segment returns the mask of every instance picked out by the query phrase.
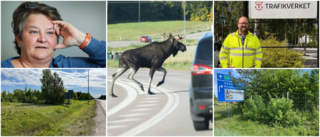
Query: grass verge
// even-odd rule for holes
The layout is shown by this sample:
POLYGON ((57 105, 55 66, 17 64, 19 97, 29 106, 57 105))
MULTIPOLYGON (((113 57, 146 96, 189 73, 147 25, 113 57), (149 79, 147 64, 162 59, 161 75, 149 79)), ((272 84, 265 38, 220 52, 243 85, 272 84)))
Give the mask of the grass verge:
POLYGON ((95 116, 96 104, 95 100, 91 100, 89 106, 87 101, 72 101, 72 104, 68 105, 45 105, 21 103, 11 103, 1 104, 1 135, 4 136, 61 136, 65 136, 92 135, 95 124, 93 120, 95 116))
POLYGON ((227 118, 227 107, 226 105, 222 105, 218 104, 220 105, 215 105, 214 110, 214 132, 215 136, 319 136, 317 129, 315 129, 309 125, 307 124, 300 126, 285 127, 278 125, 280 126, 274 126, 274 127, 264 124, 261 123, 257 121, 243 120, 242 119, 240 115, 235 115, 234 114, 232 118, 227 118))
MULTIPOLYGON (((148 35, 154 39, 153 37, 158 36, 161 34, 166 33, 179 33, 183 32, 184 25, 184 21, 159 21, 157 22, 150 22, 130 23, 126 23, 112 24, 108 25, 108 41, 130 40, 138 40, 140 36, 138 35, 148 35)), ((210 28, 212 24, 212 22, 188 21, 186 21, 186 30, 187 32, 193 30, 205 28, 210 28)))
MULTIPOLYGON (((194 56, 196 48, 196 46, 187 46, 187 51, 183 52, 179 52, 175 57, 171 56, 168 58, 167 59, 162 66, 163 67, 167 69, 176 70, 190 70, 191 66, 194 56)), ((117 52, 122 52, 126 50, 143 46, 144 45, 132 45, 128 47, 110 48, 108 48, 108 52, 112 51, 117 52)), ((107 65, 110 68, 117 68, 118 66, 119 61, 117 60, 108 60, 107 65)))

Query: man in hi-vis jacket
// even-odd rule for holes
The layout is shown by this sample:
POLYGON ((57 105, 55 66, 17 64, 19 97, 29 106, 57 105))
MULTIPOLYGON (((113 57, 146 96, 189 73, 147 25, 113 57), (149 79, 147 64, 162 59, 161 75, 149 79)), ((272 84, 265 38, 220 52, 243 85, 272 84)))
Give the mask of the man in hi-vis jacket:
POLYGON ((220 51, 219 57, 222 68, 261 68, 262 58, 263 55, 259 40, 255 34, 247 30, 249 26, 247 17, 243 17, 245 16, 239 18, 239 22, 237 23, 238 29, 236 32, 229 34, 225 40, 224 41, 220 51))

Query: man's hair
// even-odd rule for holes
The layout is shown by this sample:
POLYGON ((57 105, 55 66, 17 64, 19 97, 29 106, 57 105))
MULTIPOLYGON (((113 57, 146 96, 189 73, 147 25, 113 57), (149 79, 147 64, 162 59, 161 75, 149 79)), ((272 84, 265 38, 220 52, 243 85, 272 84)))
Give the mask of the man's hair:
POLYGON ((243 17, 247 19, 248 21, 248 17, 244 16, 242 16, 239 18, 238 19, 238 24, 240 19, 241 18, 243 18, 243 17))
MULTIPOLYGON (((11 25, 13 29, 14 35, 18 35, 19 39, 23 40, 22 39, 22 35, 24 26, 27 19, 31 14, 41 14, 46 16, 52 20, 62 20, 62 19, 59 13, 55 8, 42 3, 34 2, 24 2, 16 9, 15 10, 12 17, 13 19, 11 25)), ((18 45, 16 38, 14 41, 16 50, 19 55, 21 55, 21 49, 18 45)), ((59 40, 59 36, 57 36, 57 43, 59 40)))

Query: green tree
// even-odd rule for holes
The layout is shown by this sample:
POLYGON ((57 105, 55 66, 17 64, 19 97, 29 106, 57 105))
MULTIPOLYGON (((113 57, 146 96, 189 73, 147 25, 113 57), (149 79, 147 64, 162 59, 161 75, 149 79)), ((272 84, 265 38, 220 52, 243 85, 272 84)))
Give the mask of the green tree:
POLYGON ((7 98, 7 93, 5 89, 1 94, 1 102, 6 102, 7 98))
POLYGON ((44 70, 43 71, 42 79, 40 79, 40 80, 42 84, 41 90, 42 88, 42 94, 45 101, 45 103, 52 104, 59 104, 64 103, 64 91, 63 82, 62 80, 56 72, 52 73, 54 74, 52 75, 50 70, 48 69, 44 70))

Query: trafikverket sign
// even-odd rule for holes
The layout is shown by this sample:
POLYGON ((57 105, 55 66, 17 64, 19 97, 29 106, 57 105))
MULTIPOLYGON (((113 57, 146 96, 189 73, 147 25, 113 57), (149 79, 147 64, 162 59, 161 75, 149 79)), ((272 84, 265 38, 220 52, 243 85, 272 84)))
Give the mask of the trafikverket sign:
POLYGON ((250 1, 249 4, 249 18, 254 19, 304 19, 317 18, 317 1, 250 1))

